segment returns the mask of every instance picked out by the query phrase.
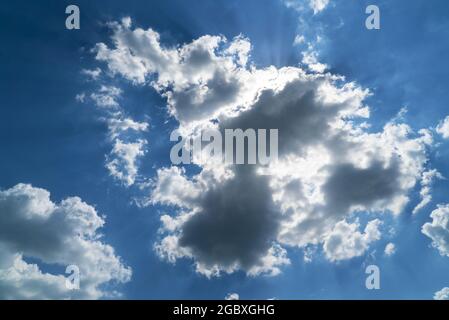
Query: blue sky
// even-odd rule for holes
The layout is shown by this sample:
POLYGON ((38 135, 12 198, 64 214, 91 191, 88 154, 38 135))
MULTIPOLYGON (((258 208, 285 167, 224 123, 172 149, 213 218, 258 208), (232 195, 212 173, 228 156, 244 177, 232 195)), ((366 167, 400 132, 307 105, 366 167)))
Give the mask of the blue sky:
MULTIPOLYGON (((264 275, 248 276, 244 269, 210 278, 196 272, 193 264, 196 258, 182 258, 171 264, 158 256, 153 247, 160 239, 161 215, 168 214, 174 217, 176 209, 161 203, 140 206, 135 203, 149 195, 148 179, 154 179, 159 169, 170 166, 170 132, 179 126, 178 118, 168 115, 166 99, 149 84, 137 85, 121 74, 104 76, 101 82, 121 89, 120 106, 134 121, 150 123, 147 131, 137 132, 138 138, 148 141, 148 150, 140 159, 136 183, 126 186, 112 176, 105 166, 112 147, 107 124, 101 119, 110 116, 90 100, 81 104, 75 96, 99 91, 99 82, 86 76, 81 70, 108 69, 108 61, 100 61, 92 49, 100 42, 112 49, 111 30, 105 23, 131 17, 133 26, 158 31, 161 43, 166 47, 181 46, 205 35, 221 35, 229 39, 242 35, 251 42, 250 60, 255 68, 262 69, 272 65, 279 69, 288 66, 307 68, 301 59, 309 43, 319 62, 326 64, 328 73, 345 76, 345 82, 353 81, 372 92, 363 102, 370 107, 369 133, 378 132, 405 107, 407 111, 402 120, 413 130, 428 129, 434 139, 425 152, 427 159, 422 170, 436 169, 443 177, 449 177, 447 142, 435 129, 449 113, 448 62, 445 58, 449 49, 449 20, 446 13, 449 5, 446 1, 356 1, 331 0, 326 8, 316 14, 308 7, 308 1, 298 1, 305 6, 299 9, 278 0, 129 1, 113 1, 77 1, 81 14, 81 30, 67 30, 64 26, 68 1, 22 1, 0 6, 1 59, 0 74, 0 190, 8 190, 21 183, 48 190, 54 203, 75 195, 94 208, 107 221, 100 232, 103 242, 113 247, 124 265, 133 270, 131 279, 111 286, 128 299, 223 299, 228 293, 235 292, 243 299, 432 299, 435 292, 449 286, 449 258, 431 246, 432 240, 420 231, 423 225, 432 221, 430 214, 440 204, 448 203, 447 192, 449 186, 447 180, 436 178, 431 188, 432 200, 417 214, 412 216, 412 210, 419 203, 420 181, 406 190, 409 200, 399 215, 378 213, 348 215, 347 222, 353 222, 358 217, 363 228, 372 219, 379 218, 383 221, 382 236, 360 255, 334 262, 326 258, 321 245, 317 246, 311 262, 304 262, 303 247, 285 246, 291 264, 280 266, 281 274, 272 277, 264 275), (365 268, 366 264, 377 264, 381 271, 381 290, 365 289, 365 268), (365 9, 368 4, 377 4, 381 12, 381 30, 365 29, 365 9), (397 251, 389 257, 383 253, 386 244, 392 242, 397 251), (296 35, 304 35, 305 43, 294 45, 296 35)), ((45 262, 42 258, 24 254, 24 261, 37 264, 43 273, 61 272, 60 265, 45 262)), ((198 167, 187 166, 186 176, 191 178, 200 171, 198 167)), ((123 140, 137 138, 124 135, 123 140)))

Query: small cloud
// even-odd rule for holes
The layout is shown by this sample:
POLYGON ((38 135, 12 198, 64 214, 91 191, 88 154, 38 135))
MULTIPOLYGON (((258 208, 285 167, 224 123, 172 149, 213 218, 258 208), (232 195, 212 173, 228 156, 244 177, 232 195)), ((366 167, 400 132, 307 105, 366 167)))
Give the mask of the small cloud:
POLYGON ((85 75, 86 76, 91 80, 97 80, 101 74, 101 72, 102 72, 100 68, 97 68, 92 70, 86 69, 81 70, 81 74, 85 75))
POLYGON ((446 118, 439 123, 436 129, 437 133, 439 133, 444 139, 448 139, 449 137, 449 116, 446 117, 446 118))
POLYGON ((319 62, 317 56, 316 52, 312 51, 308 51, 303 53, 303 56, 302 63, 307 66, 310 71, 317 73, 324 73, 328 67, 327 65, 319 62))
POLYGON ((94 102, 96 106, 108 108, 108 107, 112 108, 119 107, 117 100, 120 96, 122 91, 118 88, 113 86, 101 86, 101 87, 98 91, 91 94, 90 97, 94 102))
POLYGON ((322 11, 326 8, 329 3, 329 0, 310 0, 309 4, 310 8, 314 11, 314 14, 316 14, 322 11))
POLYGON ((108 169, 111 176, 120 181, 127 187, 129 187, 134 184, 138 173, 138 166, 137 164, 138 158, 142 157, 146 152, 145 147, 147 145, 147 141, 143 139, 140 139, 134 142, 128 143, 116 138, 113 149, 107 157, 106 168, 108 169))
POLYGON ((225 300, 240 300, 239 294, 235 293, 230 293, 226 295, 225 300))
POLYGON ((382 223, 380 220, 376 219, 368 223, 363 234, 358 230, 359 226, 358 222, 350 224, 343 220, 336 224, 335 227, 325 240, 323 247, 327 259, 334 262, 337 261, 350 259, 354 257, 360 256, 365 253, 371 243, 380 239, 381 234, 379 228, 382 223))
POLYGON ((433 299, 436 300, 449 300, 449 287, 445 287, 439 291, 437 291, 434 295, 433 299))
POLYGON ((412 214, 416 214, 427 205, 432 201, 432 193, 431 195, 432 188, 432 184, 435 179, 435 178, 440 179, 444 179, 444 178, 437 170, 433 169, 433 170, 426 171, 422 173, 421 185, 422 187, 420 193, 421 200, 419 204, 413 209, 412 214))
POLYGON ((408 108, 405 106, 403 107, 402 107, 396 115, 391 121, 394 122, 404 122, 406 116, 408 112, 408 108))
POLYGON ((316 252, 316 246, 309 246, 305 248, 304 247, 303 254, 303 259, 304 263, 308 263, 312 262, 314 256, 316 252))
POLYGON ((440 204, 430 215, 432 222, 425 223, 422 227, 422 233, 432 239, 432 246, 439 250, 440 255, 449 256, 449 223, 448 225, 449 217, 449 204, 440 204))
POLYGON ((117 137, 122 133, 127 131, 131 131, 138 132, 147 131, 149 127, 149 124, 145 122, 137 122, 130 118, 112 118, 107 121, 110 134, 111 138, 113 139, 117 137))
POLYGON ((293 43, 295 45, 299 45, 305 43, 305 37, 302 35, 296 35, 296 36, 293 43))
POLYGON ((393 256, 391 255, 395 254, 396 250, 396 246, 392 243, 388 243, 385 248, 384 251, 385 255, 388 256, 393 256))
POLYGON ((79 93, 81 94, 77 94, 75 97, 75 100, 81 103, 84 103, 85 101, 86 96, 85 93, 79 93))
MULTIPOLYGON (((308 2, 308 6, 311 10, 313 10, 314 15, 317 14, 322 11, 328 6, 329 2, 329 0, 309 0, 308 2)), ((283 0, 284 5, 289 8, 291 8, 299 12, 306 10, 308 8, 304 6, 303 2, 299 0, 283 0)))

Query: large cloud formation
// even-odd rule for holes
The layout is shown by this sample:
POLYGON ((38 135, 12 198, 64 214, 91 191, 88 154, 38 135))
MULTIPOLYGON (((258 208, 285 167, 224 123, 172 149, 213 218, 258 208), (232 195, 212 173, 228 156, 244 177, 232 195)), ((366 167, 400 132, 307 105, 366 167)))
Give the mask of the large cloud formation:
POLYGON ((116 296, 116 292, 106 289, 105 285, 111 282, 123 283, 129 281, 131 276, 131 269, 124 265, 111 246, 102 242, 98 230, 105 223, 93 207, 85 203, 78 197, 67 198, 58 204, 52 202, 48 191, 25 184, 19 184, 14 187, 0 192, 0 299, 95 299, 110 296, 116 296), (69 275, 64 273, 67 266, 76 265, 80 272, 80 285, 78 291, 66 286, 66 280, 69 275), (49 265, 62 267, 62 272, 50 271, 43 271, 49 265))
POLYGON ((136 85, 150 85, 167 99, 167 112, 179 121, 179 130, 186 135, 196 136, 202 129, 213 128, 223 131, 230 128, 279 129, 279 160, 266 166, 195 163, 202 168, 200 173, 188 176, 182 167, 159 168, 148 203, 172 206, 171 214, 162 216, 162 239, 154 246, 160 255, 172 263, 181 258, 192 258, 199 273, 211 276, 243 270, 250 275, 279 273, 282 265, 289 264, 286 247, 306 248, 310 245, 324 245, 325 256, 331 261, 340 261, 364 254, 370 244, 381 237, 380 220, 372 219, 361 233, 358 223, 348 223, 356 214, 385 213, 400 214, 409 200, 408 193, 422 177, 426 166, 426 147, 433 142, 429 130, 414 131, 406 124, 391 120, 379 133, 369 130, 369 108, 364 102, 371 92, 354 83, 345 81, 343 77, 318 70, 310 73, 299 67, 274 67, 258 68, 251 63, 249 40, 240 35, 229 41, 222 36, 203 36, 189 43, 173 47, 163 46, 157 32, 151 29, 133 28, 131 19, 127 18, 113 24, 112 47, 102 43, 96 45, 96 59, 105 63, 110 73, 124 78, 136 85))

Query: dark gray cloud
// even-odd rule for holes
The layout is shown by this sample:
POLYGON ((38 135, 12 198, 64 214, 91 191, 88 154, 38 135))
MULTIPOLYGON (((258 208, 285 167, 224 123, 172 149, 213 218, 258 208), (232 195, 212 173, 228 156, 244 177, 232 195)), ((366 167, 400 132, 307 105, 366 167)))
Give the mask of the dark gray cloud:
POLYGON ((401 176, 398 163, 394 162, 386 168, 383 163, 378 161, 374 161, 366 168, 357 168, 353 163, 346 163, 331 165, 327 167, 329 175, 321 189, 324 198, 322 204, 315 205, 311 208, 311 212, 293 226, 290 231, 281 236, 281 241, 286 243, 304 245, 308 242, 320 242, 336 223, 343 220, 356 208, 363 211, 368 211, 374 209, 381 209, 394 201, 394 199, 403 193, 400 180, 401 176))
POLYGON ((182 91, 175 91, 167 93, 168 100, 171 106, 177 106, 171 110, 176 117, 186 123, 200 119, 206 119, 213 116, 215 110, 218 110, 221 106, 236 102, 235 101, 242 85, 236 77, 227 77, 223 70, 217 70, 213 75, 205 84, 207 91, 199 97, 197 84, 182 91))
POLYGON ((199 205, 200 211, 196 214, 183 225, 179 243, 182 247, 187 247, 192 251, 198 262, 206 266, 211 267, 217 264, 225 268, 230 268, 237 263, 242 269, 247 270, 254 266, 262 263, 261 258, 266 256, 276 238, 280 225, 279 211, 272 199, 268 177, 256 175, 254 168, 247 166, 240 166, 235 168, 235 177, 222 184, 208 190, 201 199, 199 205))
POLYGON ((333 166, 329 178, 323 187, 326 201, 326 211, 336 215, 341 216, 347 213, 351 206, 359 206, 368 207, 372 205, 377 201, 388 201, 394 198, 400 191, 400 174, 399 167, 396 162, 387 167, 382 163, 378 161, 374 161, 368 168, 357 168, 354 164, 346 163, 333 166))
POLYGON ((334 120, 343 106, 334 105, 333 107, 325 106, 317 100, 316 91, 320 81, 312 82, 301 79, 297 79, 287 84, 284 89, 279 92, 269 89, 261 91, 256 103, 250 109, 239 114, 238 117, 223 119, 220 127, 224 129, 235 129, 239 128, 245 130, 249 128, 256 129, 278 129, 279 135, 279 153, 281 156, 289 153, 299 153, 310 144, 321 143, 329 136, 329 123, 334 120))

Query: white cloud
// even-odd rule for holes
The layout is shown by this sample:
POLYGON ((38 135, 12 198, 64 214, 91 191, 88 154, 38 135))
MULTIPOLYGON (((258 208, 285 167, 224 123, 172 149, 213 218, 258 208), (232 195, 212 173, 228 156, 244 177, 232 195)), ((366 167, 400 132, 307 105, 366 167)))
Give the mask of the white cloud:
POLYGON ((7 300, 18 299, 65 299, 70 297, 75 294, 71 292, 66 288, 66 279, 64 275, 55 275, 47 273, 43 273, 36 264, 27 264, 19 253, 12 258, 12 262, 7 266, 0 268, 0 297, 7 300))
POLYGON ((236 57, 236 63, 241 66, 243 66, 247 65, 248 60, 250 56, 251 45, 249 41, 244 36, 240 35, 233 40, 225 51, 228 55, 236 57))
POLYGON ((85 203, 78 197, 67 198, 58 204, 52 202, 48 191, 25 184, 19 184, 14 187, 0 192, 0 299, 65 299, 69 298, 86 299, 95 299, 107 296, 111 293, 104 289, 104 285, 110 282, 126 282, 130 280, 132 270, 124 265, 111 246, 101 242, 101 235, 98 230, 103 226, 104 220, 99 216, 94 208, 85 203), (72 291, 66 288, 66 281, 65 274, 45 272, 40 269, 39 265, 27 262, 30 257, 46 264, 63 266, 77 265, 80 270, 80 289, 72 291))
POLYGON ((437 133, 439 133, 444 139, 448 139, 449 137, 449 116, 447 116, 444 120, 440 122, 436 129, 437 133))
POLYGON ((422 233, 432 239, 432 245, 439 250, 441 255, 449 256, 449 204, 440 204, 430 215, 432 222, 425 223, 422 227, 422 233))
MULTIPOLYGON (((147 144, 147 140, 142 138, 141 134, 149 130, 149 124, 146 122, 138 122, 127 116, 124 110, 120 105, 118 101, 122 94, 122 90, 116 86, 108 85, 101 85, 98 89, 90 94, 89 97, 104 115, 100 119, 106 122, 108 130, 108 138, 113 145, 113 149, 106 157, 106 167, 111 175, 127 187, 134 185, 138 171, 138 158, 142 156, 146 153, 145 147, 147 144)), ((79 102, 86 103, 86 93, 77 94, 76 98, 79 102)))
POLYGON ((226 295, 225 300, 240 300, 239 294, 235 293, 230 293, 226 295))
POLYGON ((117 101, 121 94, 121 89, 118 88, 113 86, 102 86, 99 90, 98 92, 95 92, 90 95, 90 97, 98 107, 109 108, 114 108, 119 107, 119 103, 117 101))
POLYGON ((304 36, 302 35, 296 35, 293 43, 295 45, 299 45, 305 43, 305 41, 306 41, 304 36))
POLYGON ((449 300, 449 287, 446 287, 442 289, 434 294, 434 300, 449 300))
POLYGON ((327 65, 319 62, 317 56, 316 52, 312 51, 307 51, 303 53, 303 56, 302 63, 306 65, 312 72, 321 73, 325 72, 328 67, 327 65))
MULTIPOLYGON (((149 128, 149 124, 145 122, 138 122, 127 116, 124 110, 120 105, 118 101, 122 95, 122 89, 112 85, 102 85, 88 96, 104 115, 100 119, 106 122, 108 130, 108 137, 113 146, 112 150, 106 157, 106 167, 111 175, 125 186, 130 187, 135 183, 138 173, 138 159, 146 153, 147 140, 141 137, 142 132, 146 132, 149 128)), ((98 68, 93 70, 82 70, 84 74, 91 75, 93 80, 97 80, 101 70, 98 68)), ((86 93, 77 95, 77 100, 81 102, 86 102, 86 93)))
POLYGON ((432 184, 435 178, 436 179, 443 179, 443 177, 437 170, 433 169, 433 170, 426 171, 422 173, 421 185, 422 187, 420 193, 421 200, 419 204, 413 209, 412 214, 416 214, 432 201, 432 193, 431 195, 432 188, 432 184))
POLYGON ((370 244, 375 241, 380 239, 381 235, 379 228, 381 221, 376 219, 369 222, 366 227, 364 233, 358 232, 359 226, 358 222, 350 224, 345 221, 341 221, 335 225, 334 229, 329 233, 325 239, 323 247, 326 258, 332 261, 346 260, 363 255, 369 247, 370 244))
POLYGON ((151 203, 159 203, 167 205, 172 205, 187 208, 193 208, 195 199, 200 197, 203 187, 199 184, 192 183, 185 176, 185 170, 181 168, 173 166, 174 167, 159 169, 157 173, 156 183, 151 196, 151 203))
POLYGON ((138 173, 138 168, 137 161, 146 153, 144 148, 148 141, 141 139, 135 142, 124 142, 120 139, 116 139, 111 153, 107 156, 106 167, 109 171, 110 175, 122 182, 126 186, 130 186, 134 184, 138 173))
POLYGON ((75 97, 75 100, 81 103, 84 103, 86 98, 86 97, 85 93, 79 93, 81 94, 77 94, 75 97))
POLYGON ((102 43, 96 46, 98 60, 106 62, 110 71, 115 74, 119 74, 136 84, 142 84, 148 81, 146 76, 157 74, 157 79, 151 82, 154 88, 167 98, 170 113, 176 117, 182 124, 208 119, 218 115, 217 113, 248 103, 254 98, 255 94, 253 82, 260 82, 245 68, 249 55, 250 45, 249 41, 241 36, 236 37, 230 43, 223 36, 204 36, 178 48, 163 47, 160 43, 160 35, 152 29, 145 30, 138 28, 132 30, 130 24, 114 23, 114 48, 110 49, 102 43), (167 87, 173 88, 167 91, 167 87))
POLYGON ((384 253, 387 256, 391 256, 395 254, 396 250, 396 245, 395 247, 394 243, 389 243, 385 246, 384 253))
POLYGON ((87 76, 88 78, 92 80, 96 80, 100 77, 101 73, 102 72, 100 68, 96 68, 92 70, 88 69, 82 69, 81 72, 82 74, 87 76))
POLYGON ((206 35, 184 45, 168 47, 161 44, 159 34, 151 29, 133 28, 130 18, 125 22, 113 24, 113 47, 97 44, 97 59, 106 63, 110 71, 136 85, 151 84, 167 101, 169 114, 179 121, 181 132, 193 136, 202 129, 211 127, 221 130, 228 128, 279 129, 279 161, 266 167, 198 164, 202 172, 189 176, 184 170, 173 167, 159 169, 147 204, 162 204, 172 206, 171 213, 163 216, 160 241, 154 246, 160 256, 172 262, 182 258, 192 259, 198 272, 210 276, 242 270, 250 275, 279 273, 281 266, 289 263, 285 246, 306 248, 310 245, 325 245, 327 258, 336 261, 364 254, 370 243, 380 237, 379 220, 373 220, 362 234, 356 224, 348 224, 346 219, 356 214, 383 213, 400 214, 409 200, 409 192, 423 176, 427 159, 426 148, 433 143, 429 130, 413 131, 409 126, 394 119, 377 132, 367 132, 370 109, 363 103, 371 92, 337 75, 324 74, 325 66, 312 66, 318 63, 316 55, 309 55, 306 63, 312 74, 299 67, 269 67, 260 69, 250 63, 250 41, 241 36, 229 41, 223 37, 206 35), (339 236, 337 227, 353 231, 350 237, 339 236), (338 237, 342 242, 336 245, 338 237))
POLYGON ((317 247, 315 246, 308 246, 303 248, 303 259, 304 263, 309 263, 313 261, 313 258, 315 254, 316 256, 316 251, 317 247))
POLYGON ((349 213, 373 211, 400 214, 408 200, 408 193, 420 177, 426 160, 425 149, 427 138, 422 136, 410 140, 408 126, 388 124, 382 133, 356 135, 339 143, 332 139, 334 145, 311 152, 299 158, 295 157, 287 161, 281 161, 278 169, 272 171, 275 188, 274 195, 282 205, 283 211, 290 214, 290 221, 285 224, 279 238, 283 243, 303 247, 309 244, 318 244, 337 222, 342 221, 349 213))
POLYGON ((322 11, 328 6, 329 2, 329 0, 310 0, 309 4, 312 9, 314 12, 314 14, 316 14, 322 11))
MULTIPOLYGON (((308 5, 310 9, 312 9, 314 14, 316 14, 324 10, 328 6, 329 2, 329 0, 308 0, 308 5)), ((288 7, 300 12, 304 10, 305 10, 304 4, 303 1, 297 0, 282 0, 284 4, 288 7)))
POLYGON ((127 131, 144 132, 148 130, 149 124, 145 122, 137 122, 130 118, 111 118, 107 120, 108 128, 110 133, 110 137, 113 139, 119 137, 122 133, 127 131))

